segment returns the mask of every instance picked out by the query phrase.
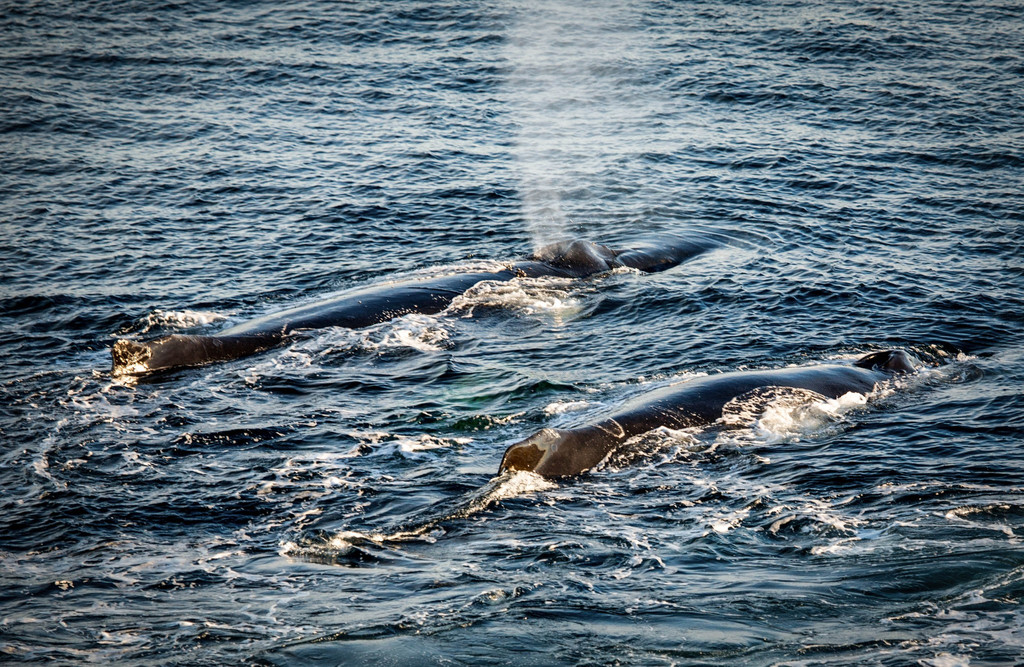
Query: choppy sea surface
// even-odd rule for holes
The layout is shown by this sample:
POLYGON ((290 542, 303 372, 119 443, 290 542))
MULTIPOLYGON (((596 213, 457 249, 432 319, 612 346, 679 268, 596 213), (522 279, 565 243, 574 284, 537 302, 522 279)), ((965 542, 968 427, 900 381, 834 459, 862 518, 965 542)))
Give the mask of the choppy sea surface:
POLYGON ((1018 2, 644 2, 77 2, 3 2, 0 35, 0 661, 12 663, 241 664, 1003 665, 1024 662, 1024 16, 1018 2), (727 241, 719 248, 658 275, 619 270, 583 279, 525 279, 477 286, 438 316, 409 315, 363 330, 327 329, 248 359, 136 379, 111 377, 109 349, 116 339, 208 332, 364 285, 514 261, 547 241, 581 237, 618 248, 662 233, 708 234, 727 241), (913 352, 928 364, 920 373, 841 400, 770 404, 735 416, 730 428, 650 433, 624 458, 571 481, 495 475, 504 448, 539 429, 591 423, 649 391, 702 374, 829 362, 892 346, 913 352))

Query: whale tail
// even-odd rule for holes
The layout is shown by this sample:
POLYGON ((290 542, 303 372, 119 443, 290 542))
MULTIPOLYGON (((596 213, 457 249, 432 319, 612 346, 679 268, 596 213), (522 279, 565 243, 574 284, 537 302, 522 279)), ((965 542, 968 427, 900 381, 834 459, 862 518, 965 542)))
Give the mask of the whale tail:
POLYGON ((854 362, 855 366, 871 370, 879 370, 895 373, 914 372, 921 364, 920 360, 914 356, 902 350, 885 350, 866 355, 854 362))
POLYGON ((280 343, 283 338, 280 334, 268 335, 207 336, 174 334, 146 342, 141 342, 124 339, 116 341, 112 349, 112 376, 137 375, 182 367, 197 366, 213 362, 235 359, 262 351, 280 343))

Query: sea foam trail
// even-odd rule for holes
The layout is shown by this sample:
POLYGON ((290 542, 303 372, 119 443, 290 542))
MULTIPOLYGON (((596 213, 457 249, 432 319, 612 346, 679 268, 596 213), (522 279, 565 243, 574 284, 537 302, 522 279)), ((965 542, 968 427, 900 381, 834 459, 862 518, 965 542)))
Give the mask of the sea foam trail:
POLYGON ((352 530, 340 531, 326 538, 314 538, 283 542, 279 552, 284 556, 320 559, 344 555, 367 544, 382 545, 415 540, 436 541, 432 533, 443 523, 454 520, 467 518, 486 510, 502 500, 555 489, 558 485, 532 473, 519 471, 498 476, 482 487, 456 500, 452 505, 424 518, 420 518, 389 531, 370 533, 352 530))

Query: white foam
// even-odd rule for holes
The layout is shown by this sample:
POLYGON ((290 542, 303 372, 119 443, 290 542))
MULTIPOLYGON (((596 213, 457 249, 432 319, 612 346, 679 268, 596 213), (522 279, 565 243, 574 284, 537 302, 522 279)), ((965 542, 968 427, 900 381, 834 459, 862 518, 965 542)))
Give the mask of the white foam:
POLYGON ((458 275, 476 273, 500 273, 508 268, 506 263, 494 260, 481 259, 462 262, 455 265, 440 265, 421 268, 413 271, 401 280, 390 281, 395 284, 407 282, 408 278, 417 279, 431 279, 440 278, 451 275, 458 275))
POLYGON ((113 382, 108 386, 102 387, 96 391, 89 393, 73 389, 67 392, 70 406, 77 415, 87 415, 104 423, 108 423, 120 427, 120 422, 127 418, 139 416, 139 410, 129 403, 119 404, 112 403, 107 396, 110 388, 118 386, 119 382, 113 382))
POLYGON ((747 429, 744 433, 729 432, 722 435, 725 439, 739 441, 753 441, 766 443, 797 442, 808 436, 818 436, 836 427, 850 411, 863 408, 869 400, 869 396, 855 392, 849 392, 835 399, 830 399, 810 391, 780 387, 771 387, 734 399, 724 407, 721 423, 728 427, 747 429))
POLYGON ((544 413, 550 415, 556 415, 583 410, 592 405, 590 401, 556 401, 545 406, 544 413))
POLYGON ((445 312, 451 314, 461 314, 464 318, 472 317, 475 309, 488 307, 501 309, 526 315, 542 313, 557 317, 569 317, 579 312, 582 307, 580 301, 572 296, 571 289, 575 283, 572 279, 553 277, 540 277, 538 278, 517 278, 507 281, 482 281, 456 297, 445 312))
POLYGON ((427 434, 423 434, 417 438, 398 438, 391 442, 393 445, 397 446, 398 450, 405 454, 413 454, 425 451, 448 448, 454 445, 467 444, 473 441, 467 437, 445 438, 439 438, 427 434))
POLYGON ((154 464, 150 461, 144 458, 138 451, 128 450, 121 453, 125 465, 119 469, 118 474, 124 476, 138 475, 146 471, 154 468, 154 464))
POLYGON ((1009 504, 995 504, 984 506, 968 506, 960 507, 949 510, 943 515, 947 520, 965 523, 977 528, 996 531, 1004 534, 1011 538, 1016 538, 1016 534, 1013 528, 1005 522, 1001 521, 987 522, 983 520, 986 516, 1000 515, 1012 509, 1009 504))
POLYGON ((422 540, 433 542, 444 530, 438 527, 442 522, 457 518, 465 518, 481 512, 501 500, 558 488, 556 484, 532 472, 516 471, 495 478, 481 488, 461 498, 453 499, 449 509, 425 517, 420 523, 391 532, 366 532, 354 530, 338 531, 326 539, 319 539, 281 542, 279 552, 282 556, 301 557, 332 557, 346 554, 361 543, 379 544, 412 540, 422 540))
POLYGON ((40 452, 32 461, 32 466, 33 470, 38 476, 43 478, 50 482, 59 488, 66 488, 68 484, 60 482, 51 474, 48 456, 45 452, 40 452))
POLYGON ((779 403, 770 405, 755 423, 754 427, 758 434, 767 440, 773 439, 788 440, 804 435, 817 433, 851 410, 863 407, 867 401, 867 396, 854 392, 849 392, 838 398, 815 400, 809 404, 791 403, 779 403))
POLYGON ((862 521, 853 517, 841 516, 832 504, 817 498, 801 497, 798 504, 786 503, 775 506, 768 511, 769 515, 783 515, 772 523, 767 532, 775 536, 792 521, 808 520, 820 529, 835 531, 853 536, 853 526, 862 525, 862 521))
POLYGON ((491 502, 558 488, 557 484, 535 473, 527 471, 514 471, 506 477, 497 479, 500 480, 487 497, 491 502))
POLYGON ((423 538, 431 533, 441 521, 457 518, 465 518, 481 512, 499 501, 524 495, 558 488, 557 484, 532 472, 524 471, 514 471, 495 478, 482 488, 453 503, 452 509, 436 517, 427 520, 420 526, 399 531, 386 535, 375 535, 372 539, 382 541, 396 541, 423 538))
POLYGON ((946 652, 941 652, 932 657, 921 659, 920 664, 932 667, 968 667, 971 663, 969 655, 956 655, 946 652))
POLYGON ((617 469, 635 466, 638 459, 652 458, 656 454, 663 454, 653 461, 653 465, 677 464, 687 460, 697 453, 708 453, 716 447, 715 443, 710 444, 698 438, 699 428, 685 429, 671 429, 667 427, 660 427, 630 438, 620 447, 608 454, 596 467, 600 469, 617 469))
POLYGON ((139 333, 146 333, 154 329, 163 328, 192 328, 227 319, 224 315, 211 311, 195 311, 191 310, 173 311, 162 310, 158 309, 149 314, 143 322, 143 326, 139 333))
POLYGON ((403 349, 410 349, 426 353, 441 351, 450 347, 450 332, 443 321, 431 316, 418 314, 408 314, 403 316, 361 329, 351 329, 344 327, 332 327, 316 330, 294 341, 284 350, 255 359, 252 365, 241 372, 247 384, 254 385, 264 376, 278 376, 282 373, 297 373, 303 375, 322 371, 324 364, 331 356, 355 352, 374 354, 380 356, 403 349))
POLYGON ((341 352, 357 350, 367 352, 385 353, 391 350, 409 348, 425 352, 440 351, 449 345, 450 332, 436 317, 419 314, 409 314, 374 325, 358 329, 335 327, 319 330, 311 337, 298 341, 288 349, 293 352, 309 355, 313 359, 341 352))
POLYGON ((390 326, 382 326, 378 331, 369 331, 366 340, 361 344, 364 349, 384 350, 404 347, 413 349, 423 352, 431 352, 443 350, 449 345, 450 332, 438 324, 438 319, 422 315, 408 315, 392 321, 390 326))
POLYGON ((371 431, 369 432, 352 432, 348 434, 360 442, 356 445, 337 456, 341 458, 356 458, 364 456, 392 456, 396 454, 408 458, 415 458, 422 453, 433 450, 450 448, 471 443, 474 439, 467 437, 438 437, 427 434, 422 434, 417 437, 392 435, 386 432, 371 431))

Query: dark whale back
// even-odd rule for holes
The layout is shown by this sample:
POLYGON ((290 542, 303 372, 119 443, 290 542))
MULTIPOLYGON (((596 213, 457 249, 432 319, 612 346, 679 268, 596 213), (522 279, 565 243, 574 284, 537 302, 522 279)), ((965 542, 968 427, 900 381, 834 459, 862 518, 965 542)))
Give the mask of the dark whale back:
POLYGON ((509 280, 516 275, 514 271, 507 269, 501 271, 465 273, 399 284, 376 286, 347 292, 336 298, 293 308, 251 320, 221 332, 219 335, 245 335, 271 333, 286 335, 295 331, 337 326, 355 329, 369 326, 410 313, 435 314, 447 308, 455 298, 473 286, 485 280, 509 280))
POLYGON ((710 237, 697 236, 693 237, 672 236, 660 239, 656 242, 636 245, 632 248, 618 253, 615 259, 618 265, 632 268, 650 273, 663 271, 678 265, 683 262, 716 247, 720 247, 721 243, 710 237))
POLYGON ((849 392, 869 393, 878 382, 892 375, 916 368, 913 357, 905 352, 894 350, 866 355, 850 365, 825 365, 762 371, 725 373, 693 379, 652 393, 626 405, 610 417, 597 423, 575 429, 545 429, 506 449, 499 471, 528 470, 547 477, 560 477, 580 474, 598 464, 630 438, 660 427, 678 429, 714 423, 722 417, 723 409, 730 401, 764 388, 779 387, 808 391, 829 398, 837 398, 849 392))

